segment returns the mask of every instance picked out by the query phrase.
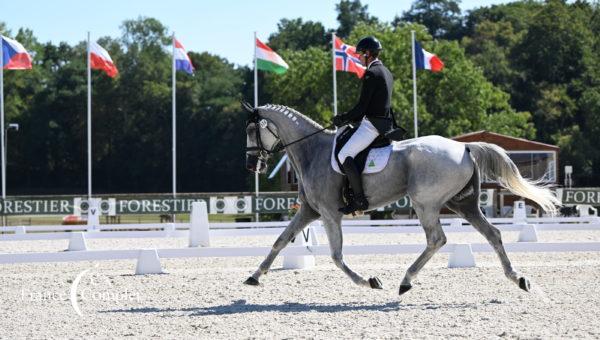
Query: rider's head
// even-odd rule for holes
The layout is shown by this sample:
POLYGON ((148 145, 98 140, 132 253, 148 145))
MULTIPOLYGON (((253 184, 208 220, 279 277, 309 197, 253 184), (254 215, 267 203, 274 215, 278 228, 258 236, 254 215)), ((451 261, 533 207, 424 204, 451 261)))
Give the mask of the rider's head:
POLYGON ((367 65, 378 57, 382 49, 382 46, 378 39, 372 36, 368 36, 363 38, 358 42, 356 46, 356 50, 360 57, 361 62, 366 66, 367 65))

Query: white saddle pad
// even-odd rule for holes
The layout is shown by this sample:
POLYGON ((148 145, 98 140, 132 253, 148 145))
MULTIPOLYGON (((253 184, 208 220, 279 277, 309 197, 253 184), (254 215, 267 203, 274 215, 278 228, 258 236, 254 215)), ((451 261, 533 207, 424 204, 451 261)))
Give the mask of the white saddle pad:
MULTIPOLYGON (((388 146, 380 148, 371 149, 368 154, 367 159, 363 172, 363 174, 369 174, 381 172, 386 166, 389 160, 390 155, 393 149, 393 144, 388 146)), ((336 142, 334 138, 334 145, 331 157, 331 165, 334 171, 338 173, 342 174, 340 169, 338 163, 335 158, 335 148, 336 142)))

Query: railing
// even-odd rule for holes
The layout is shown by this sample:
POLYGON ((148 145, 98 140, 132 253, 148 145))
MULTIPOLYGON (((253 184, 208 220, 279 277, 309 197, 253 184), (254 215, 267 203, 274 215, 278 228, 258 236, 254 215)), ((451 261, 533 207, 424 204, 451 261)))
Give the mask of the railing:
MULTIPOLYGON (((54 262, 100 260, 138 259, 138 274, 157 272, 156 268, 160 268, 160 258, 201 257, 264 256, 270 251, 271 247, 210 247, 210 240, 214 237, 231 237, 280 234, 289 222, 233 223, 209 223, 205 203, 195 203, 190 223, 180 223, 116 225, 82 226, 52 226, 12 227, 13 234, 0 235, 0 241, 69 239, 69 251, 57 253, 34 253, 0 254, 0 263, 54 262), (110 238, 139 238, 142 237, 188 237, 190 247, 177 249, 129 250, 87 250, 85 239, 110 238), (143 269, 148 267, 156 269, 152 270, 143 269)), ((531 218, 518 220, 506 218, 491 219, 492 223, 496 224, 501 231, 520 231, 519 240, 528 242, 507 243, 503 246, 510 252, 559 252, 600 251, 600 242, 577 242, 537 243, 537 232, 553 230, 600 230, 600 219, 597 217, 569 218, 531 218)), ((360 234, 381 233, 422 233, 418 220, 343 220, 343 232, 360 234)), ((325 232, 320 221, 311 224, 304 232, 304 237, 298 237, 292 245, 281 252, 284 258, 295 260, 322 255, 329 255, 329 246, 318 245, 316 234, 325 232)), ((420 253, 425 248, 425 244, 407 244, 403 245, 352 245, 344 247, 344 253, 350 255, 381 254, 405 254, 420 253)), ((474 260, 465 262, 456 261, 457 258, 473 258, 473 252, 490 252, 494 250, 487 244, 448 244, 441 249, 441 253, 451 253, 449 267, 458 267, 475 264, 474 260)), ((442 224, 445 232, 475 232, 475 230, 462 219, 442 219, 442 224)), ((287 261, 303 268, 302 261, 287 261)))

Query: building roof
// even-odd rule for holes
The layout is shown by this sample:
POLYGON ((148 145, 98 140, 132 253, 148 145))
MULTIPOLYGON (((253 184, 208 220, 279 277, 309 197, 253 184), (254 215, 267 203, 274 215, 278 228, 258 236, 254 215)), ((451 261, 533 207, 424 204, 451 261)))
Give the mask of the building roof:
POLYGON ((483 130, 452 137, 453 140, 464 142, 486 142, 498 145, 509 151, 514 150, 520 151, 527 150, 542 150, 557 151, 560 149, 558 146, 529 140, 496 133, 484 130, 483 130))

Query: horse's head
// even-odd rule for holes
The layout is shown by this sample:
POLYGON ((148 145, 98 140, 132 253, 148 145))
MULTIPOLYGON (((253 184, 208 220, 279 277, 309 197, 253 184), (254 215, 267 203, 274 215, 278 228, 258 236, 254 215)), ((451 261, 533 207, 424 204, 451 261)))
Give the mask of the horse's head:
POLYGON ((281 142, 278 136, 278 132, 277 128, 272 121, 261 116, 258 109, 253 108, 249 103, 242 102, 242 106, 248 113, 246 124, 247 141, 246 154, 246 167, 249 171, 261 173, 266 173, 268 167, 266 162, 271 154, 279 151, 278 148, 281 142))

